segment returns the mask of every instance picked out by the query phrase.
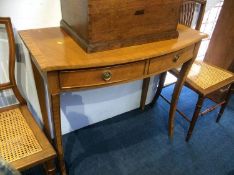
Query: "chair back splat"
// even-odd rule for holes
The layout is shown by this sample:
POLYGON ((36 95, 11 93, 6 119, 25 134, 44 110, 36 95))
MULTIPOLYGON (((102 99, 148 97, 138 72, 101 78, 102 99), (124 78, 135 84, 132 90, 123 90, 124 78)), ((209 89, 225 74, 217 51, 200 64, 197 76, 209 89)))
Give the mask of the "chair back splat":
POLYGON ((203 18, 205 13, 206 4, 206 0, 185 0, 182 5, 180 10, 180 14, 179 23, 185 25, 189 27, 191 27, 194 19, 194 15, 197 8, 199 8, 199 11, 198 16, 196 20, 195 27, 196 30, 200 30, 202 23, 203 18))
POLYGON ((15 41, 12 26, 10 18, 6 17, 0 17, 0 23, 6 30, 8 39, 9 55, 9 80, 11 81, 4 83, 0 84, 0 91, 8 89, 12 89, 14 93, 20 104, 26 104, 26 102, 25 100, 20 93, 20 92, 16 84, 15 75, 15 56, 16 58, 15 51, 15 41))

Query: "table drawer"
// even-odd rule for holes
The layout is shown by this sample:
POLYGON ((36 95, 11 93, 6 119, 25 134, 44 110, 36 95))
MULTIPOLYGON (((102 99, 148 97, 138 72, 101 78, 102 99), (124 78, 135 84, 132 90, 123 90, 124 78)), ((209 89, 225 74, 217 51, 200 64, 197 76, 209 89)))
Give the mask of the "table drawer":
POLYGON ((142 61, 138 62, 132 63, 102 68, 97 68, 80 70, 68 71, 61 71, 59 75, 60 79, 60 85, 61 89, 77 88, 84 87, 103 85, 113 83, 141 78, 144 74, 145 66, 145 61, 142 61))
POLYGON ((172 53, 155 58, 151 59, 150 62, 148 73, 148 74, 152 74, 161 73, 165 71, 169 70, 173 68, 179 67, 181 65, 185 62, 193 57, 194 45, 193 45, 186 48, 172 53))

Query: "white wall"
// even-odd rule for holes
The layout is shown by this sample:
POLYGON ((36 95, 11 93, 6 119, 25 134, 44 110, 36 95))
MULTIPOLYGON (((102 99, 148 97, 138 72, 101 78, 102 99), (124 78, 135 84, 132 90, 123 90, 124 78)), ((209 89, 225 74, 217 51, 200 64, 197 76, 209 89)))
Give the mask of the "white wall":
MULTIPOLYGON (((138 108, 140 104, 140 100, 142 81, 136 81, 131 83, 109 87, 77 92, 65 93, 61 95, 61 105, 62 127, 63 134, 67 133, 79 128, 104 120, 125 112, 138 108)), ((58 0, 0 0, 0 16, 10 16, 14 25, 18 30, 34 28, 41 28, 45 27, 58 26, 61 18, 60 5, 60 1, 58 0)), ((29 100, 38 118, 41 118, 38 101, 35 89, 35 84, 33 79, 31 66, 28 54, 24 46, 24 52, 25 56, 21 63, 18 64, 17 69, 17 74, 18 82, 29 100)), ((147 104, 152 99, 152 89, 155 89, 154 84, 156 84, 151 82, 151 83, 147 100, 147 104)))
POLYGON ((58 26, 61 18, 60 5, 60 0, 0 0, 0 16, 10 16, 16 28, 20 30, 22 29, 39 28, 47 27, 58 26))

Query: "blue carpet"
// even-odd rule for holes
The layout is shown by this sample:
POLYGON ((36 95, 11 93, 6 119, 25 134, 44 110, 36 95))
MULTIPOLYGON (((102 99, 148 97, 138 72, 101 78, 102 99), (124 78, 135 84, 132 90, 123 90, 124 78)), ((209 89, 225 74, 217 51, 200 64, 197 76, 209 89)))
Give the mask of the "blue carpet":
MULTIPOLYGON (((189 143, 184 142, 188 127, 188 123, 178 114, 176 116, 174 142, 169 142, 167 131, 168 114, 169 106, 165 101, 160 98, 153 108, 147 107, 144 112, 138 109, 115 117, 88 127, 73 132, 63 136, 66 163, 70 175, 234 175, 234 95, 231 100, 219 124, 214 123, 218 113, 218 109, 208 114, 204 117, 200 117, 195 127, 193 135, 189 143)), ((197 99, 197 95, 193 92, 186 88, 183 88, 179 102, 178 108, 182 109, 187 114, 192 116, 197 99)), ((170 98, 172 91, 172 85, 164 89, 163 94, 170 98)), ((213 105, 211 101, 206 100, 205 106, 213 105)))

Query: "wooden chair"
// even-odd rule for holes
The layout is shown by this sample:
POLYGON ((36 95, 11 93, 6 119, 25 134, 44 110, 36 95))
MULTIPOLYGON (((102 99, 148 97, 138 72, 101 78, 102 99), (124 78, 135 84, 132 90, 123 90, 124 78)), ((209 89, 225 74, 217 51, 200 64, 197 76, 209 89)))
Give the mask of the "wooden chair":
POLYGON ((27 169, 31 167, 42 163, 45 165, 46 173, 49 175, 55 175, 55 170, 54 161, 56 154, 53 148, 42 131, 37 124, 27 106, 25 99, 21 96, 20 92, 17 87, 14 74, 15 64, 15 44, 13 32, 11 23, 10 18, 6 18, 0 17, 0 28, 6 30, 8 40, 9 52, 9 82, 0 84, 0 91, 11 89, 13 92, 19 103, 17 104, 1 108, 0 111, 0 156, 8 162, 15 168, 20 171, 27 169))
MULTIPOLYGON (((184 119, 190 123, 190 126, 187 134, 186 141, 189 141, 193 131, 194 127, 199 116, 203 115, 211 111, 220 106, 221 108, 216 121, 218 123, 220 119, 231 95, 231 90, 233 86, 234 76, 232 73, 225 70, 208 64, 203 62, 195 62, 192 67, 189 73, 185 82, 185 85, 196 92, 199 95, 196 107, 191 121, 184 113, 177 109, 177 111, 184 119), (200 112, 204 99, 210 97, 210 93, 211 94, 222 88, 226 86, 230 87, 224 98, 219 102, 213 99, 217 104, 208 109, 203 112, 200 112)), ((183 24, 191 27, 194 13, 197 3, 201 4, 200 5, 200 14, 199 12, 197 23, 195 28, 198 30, 200 29, 205 10, 206 1, 202 0, 189 0, 184 2, 181 8, 181 14, 179 22, 183 24)), ((152 102, 152 106, 156 101, 160 95, 164 100, 170 104, 170 101, 163 96, 161 92, 163 88, 166 76, 166 73, 161 73, 158 88, 152 102)), ((179 72, 178 68, 173 70, 169 72, 173 74, 173 75, 177 77, 179 72)))

